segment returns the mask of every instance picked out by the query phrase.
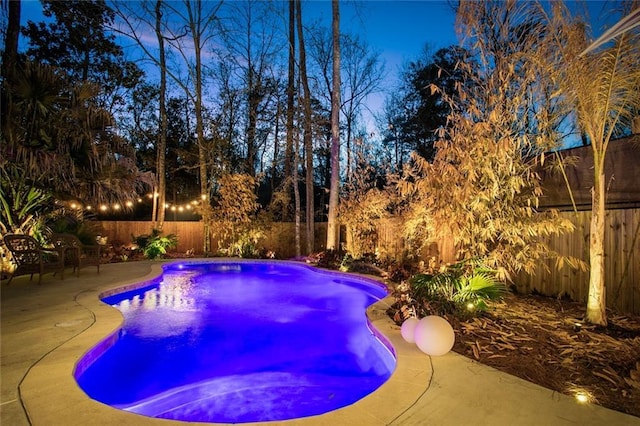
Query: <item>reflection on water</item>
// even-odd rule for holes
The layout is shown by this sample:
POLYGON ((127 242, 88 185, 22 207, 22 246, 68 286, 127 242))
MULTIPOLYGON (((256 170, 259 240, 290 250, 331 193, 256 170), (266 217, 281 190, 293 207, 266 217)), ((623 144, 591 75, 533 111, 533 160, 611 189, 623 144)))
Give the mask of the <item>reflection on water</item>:
POLYGON ((141 308, 145 310, 151 310, 161 307, 168 308, 179 311, 195 310, 195 300, 191 294, 193 286, 193 279, 196 274, 190 271, 176 272, 172 272, 164 273, 161 281, 156 288, 146 291, 142 295, 138 294, 133 295, 130 299, 124 299, 112 305, 124 313, 141 308))
POLYGON ((78 377, 79 384, 92 398, 117 407, 149 416, 192 421, 237 422, 280 420, 319 414, 353 403, 374 390, 386 381, 395 367, 395 360, 389 350, 376 338, 368 327, 365 309, 385 294, 383 290, 369 281, 315 271, 303 266, 254 263, 205 263, 167 267, 160 281, 140 290, 113 296, 104 300, 122 311, 125 318, 122 337, 78 377))

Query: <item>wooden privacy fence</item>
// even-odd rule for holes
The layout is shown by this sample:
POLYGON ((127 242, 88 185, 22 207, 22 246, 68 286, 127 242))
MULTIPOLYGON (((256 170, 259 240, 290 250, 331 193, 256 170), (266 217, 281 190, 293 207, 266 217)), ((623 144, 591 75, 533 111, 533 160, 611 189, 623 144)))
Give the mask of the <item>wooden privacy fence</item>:
MULTIPOLYGON (((626 313, 640 314, 640 208, 630 209, 610 210, 606 211, 605 230, 605 278, 607 306, 626 313)), ((521 273, 514 281, 519 292, 528 293, 535 291, 548 296, 567 296, 573 300, 586 303, 589 283, 589 272, 574 270, 566 266, 559 270, 555 266, 555 260, 550 259, 541 263, 533 275, 521 273)), ((577 229, 571 234, 546 239, 550 248, 560 254, 579 258, 589 264, 589 231, 591 216, 591 211, 581 211, 577 213, 563 211, 561 215, 572 221, 577 229)))
MULTIPOLYGON (((404 258, 409 251, 413 252, 403 237, 404 233, 403 229, 404 224, 399 218, 391 218, 389 219, 383 219, 378 221, 376 233, 377 235, 375 251, 380 258, 389 258, 397 260, 404 258)), ((440 262, 447 263, 451 263, 455 261, 455 249, 451 238, 442 238, 423 249, 419 255, 421 259, 426 260, 434 257, 440 262)), ((349 249, 351 243, 347 237, 347 249, 349 249)), ((345 233, 349 236, 349 232, 345 233)))
MULTIPOLYGON (((625 313, 640 314, 640 209, 607 210, 606 218, 605 259, 607 305, 625 313)), ((522 293, 538 292, 548 296, 568 296, 573 300, 586 303, 588 291, 589 273, 571 269, 567 266, 556 270, 554 258, 542 262, 533 274, 520 274, 513 280, 517 290, 522 293)), ((561 215, 572 221, 576 227, 573 233, 547 239, 550 248, 562 255, 578 258, 589 264, 589 225, 591 214, 588 210, 576 213, 563 211, 561 215)), ((398 220, 379 221, 375 251, 380 256, 398 259, 403 257, 407 248, 402 236, 402 223, 398 220)), ((293 223, 273 223, 266 232, 266 238, 259 244, 262 249, 274 251, 278 258, 285 259, 295 257, 295 227, 293 223)), ((180 252, 194 250, 196 255, 203 255, 203 224, 199 222, 165 222, 164 233, 178 235, 178 247, 173 251, 180 252)), ((104 236, 108 237, 110 241, 131 242, 131 235, 150 234, 151 222, 131 222, 127 221, 109 222, 101 222, 104 236)), ((448 262, 453 260, 454 249, 451 239, 444 239, 431 245, 420 255, 426 260, 433 256, 448 262)), ((314 251, 323 251, 326 236, 326 223, 316 223, 314 251)), ((213 251, 217 250, 217 243, 212 234, 211 246, 213 251)), ((304 232, 301 232, 301 248, 305 252, 304 232)), ((341 240, 346 242, 348 248, 350 241, 345 236, 341 240)))
MULTIPOLYGON (((625 313, 640 314, 640 208, 611 210, 606 211, 605 262, 605 277, 607 306, 625 313)), ((542 260, 533 274, 521 273, 513 279, 518 292, 528 294, 534 292, 549 296, 558 297, 567 296, 573 300, 586 303, 589 283, 589 271, 574 270, 567 266, 557 269, 555 259, 542 260)), ((571 221, 576 227, 574 233, 544 238, 550 249, 562 255, 576 257, 589 264, 589 229, 591 217, 591 211, 561 212, 560 215, 571 221)), ((406 247, 402 237, 402 223, 397 220, 379 221, 376 252, 396 258, 401 257, 406 247)), ((454 249, 451 239, 443 239, 435 243, 420 255, 424 259, 434 256, 445 262, 453 261, 454 249)))
MULTIPOLYGON (((196 253, 202 254, 203 242, 203 224, 200 222, 179 221, 181 222, 164 222, 163 235, 174 234, 178 235, 178 247, 169 251, 184 252, 194 249, 196 253)), ((102 230, 101 236, 108 237, 108 244, 119 243, 128 244, 132 242, 133 237, 143 235, 149 235, 152 231, 152 226, 150 221, 101 221, 100 223, 102 230)))
MULTIPOLYGON (((183 253, 190 249, 197 255, 203 255, 204 237, 204 227, 202 222, 186 221, 176 221, 174 222, 165 222, 163 228, 163 235, 174 234, 178 236, 178 246, 168 251, 172 252, 183 253)), ((276 256, 281 259, 287 259, 295 256, 295 223, 272 223, 265 233, 265 237, 260 243, 258 247, 275 252, 276 256)), ((148 221, 100 221, 102 236, 107 236, 109 244, 118 243, 128 244, 132 242, 132 237, 152 233, 152 223, 148 221)), ((326 239, 326 223, 315 223, 315 240, 314 245, 315 251, 323 250, 326 239)), ((218 242, 215 235, 215 225, 211 225, 211 251, 216 252, 218 248, 218 242)), ((301 229, 301 248, 305 253, 306 243, 305 232, 301 229)))

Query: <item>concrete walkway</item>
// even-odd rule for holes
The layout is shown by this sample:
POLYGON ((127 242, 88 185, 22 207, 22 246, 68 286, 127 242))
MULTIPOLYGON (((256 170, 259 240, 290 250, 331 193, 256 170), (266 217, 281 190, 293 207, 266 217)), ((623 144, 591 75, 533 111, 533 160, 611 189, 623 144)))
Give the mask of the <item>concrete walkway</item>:
MULTIPOLYGON (((28 277, 17 277, 8 288, 4 282, 1 288, 1 380, 0 423, 7 426, 108 425, 179 425, 185 423, 148 418, 118 410, 88 398, 77 385, 72 375, 76 363, 86 351, 118 328, 121 321, 120 313, 100 302, 97 296, 107 290, 148 280, 161 273, 161 264, 157 262, 132 262, 102 265, 98 276, 93 268, 82 269, 79 278, 68 273, 63 281, 47 273, 40 287, 28 277)), ((289 421, 264 423, 268 425, 304 426, 327 425, 580 425, 640 425, 640 419, 597 406, 579 404, 573 399, 477 363, 454 353, 431 358, 420 352, 415 346, 402 341, 399 329, 385 314, 387 299, 370 308, 369 315, 373 324, 394 346, 397 356, 397 366, 392 376, 381 388, 353 405, 319 416, 289 421)))

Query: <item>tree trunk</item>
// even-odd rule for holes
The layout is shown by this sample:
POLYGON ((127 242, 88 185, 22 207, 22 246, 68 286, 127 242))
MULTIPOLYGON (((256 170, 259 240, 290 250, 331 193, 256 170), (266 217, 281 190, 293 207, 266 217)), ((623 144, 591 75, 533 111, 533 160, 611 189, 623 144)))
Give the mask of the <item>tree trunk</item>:
POLYGON ((10 91, 8 90, 8 86, 14 75, 17 62, 17 56, 20 28, 21 1, 16 0, 14 1, 8 1, 8 19, 5 36, 5 48, 2 57, 2 67, 1 71, 5 86, 2 88, 0 97, 1 125, 2 133, 4 140, 2 143, 8 142, 13 143, 13 133, 10 127, 10 122, 12 106, 10 91))
POLYGON ((277 104, 277 109, 275 122, 274 137, 274 145, 271 169, 270 189, 272 199, 273 199, 273 195, 276 188, 276 175, 279 153, 279 149, 280 145, 279 141, 280 127, 281 105, 279 100, 277 104))
POLYGON ((292 182, 294 193, 295 215, 295 245, 296 257, 301 257, 301 207, 299 190, 298 179, 298 166, 299 162, 298 147, 298 139, 297 137, 293 140, 295 141, 294 150, 294 161, 292 178, 292 182))
POLYGON ((592 190, 592 216, 590 226, 590 272, 589 289, 586 315, 586 319, 589 323, 605 326, 607 325, 606 306, 604 250, 605 224, 605 186, 604 161, 601 168, 599 161, 595 161, 594 186, 592 190))
MULTIPOLYGON (((293 149, 294 113, 295 103, 294 99, 295 93, 295 4, 294 0, 289 0, 289 47, 288 70, 287 95, 286 130, 286 138, 283 191, 285 192, 288 202, 291 192, 291 187, 293 180, 294 167, 293 154, 293 149)), ((289 206, 284 202, 282 216, 283 220, 289 220, 290 216, 289 206)))
POLYGON ((249 35, 248 40, 247 70, 248 116, 248 120, 246 138, 247 138, 246 145, 247 153, 246 160, 246 172, 253 177, 255 177, 256 149, 256 136, 257 118, 260 101, 260 96, 258 92, 259 88, 253 68, 251 50, 251 38, 249 35))
POLYGON ((158 208, 153 218, 154 222, 154 228, 162 231, 165 219, 166 181, 165 163, 166 157, 167 131, 166 90, 166 62, 164 44, 164 39, 161 26, 162 10, 162 0, 157 0, 155 9, 156 15, 156 35, 159 45, 160 82, 159 95, 159 101, 160 129, 158 137, 157 156, 157 168, 158 194, 157 204, 158 208))
MULTIPOLYGON (((203 212, 203 229, 205 237, 203 247, 205 253, 211 252, 209 233, 209 222, 210 220, 208 207, 210 202, 207 166, 207 147, 205 146, 204 129, 202 110, 203 101, 202 86, 202 40, 200 27, 202 18, 201 11, 202 4, 199 1, 196 5, 198 8, 195 20, 190 9, 189 14, 192 18, 190 24, 190 29, 193 37, 195 68, 195 107, 196 129, 198 149, 199 174, 201 197, 204 205, 203 212)), ((191 8, 188 2, 186 7, 191 8)))
POLYGON ((352 118, 350 114, 346 114, 346 154, 347 158, 346 171, 346 178, 349 183, 351 182, 352 174, 352 149, 351 145, 352 123, 352 118))
POLYGON ((307 254, 311 254, 314 249, 314 242, 315 238, 314 231, 314 213, 315 209, 314 205, 313 158, 313 147, 311 123, 312 118, 311 103, 311 96, 307 76, 305 44, 303 36, 301 4, 301 0, 297 0, 297 24, 300 64, 300 75, 304 93, 303 103, 304 111, 304 128, 303 143, 305 151, 306 168, 306 230, 307 246, 306 250, 307 254))
POLYGON ((12 73, 17 62, 17 55, 20 30, 21 2, 20 0, 12 0, 7 2, 8 14, 8 20, 5 35, 5 48, 3 53, 2 74, 5 78, 12 73))
POLYGON ((340 140, 339 118, 340 114, 340 88, 341 84, 340 73, 340 46, 339 39, 340 35, 339 30, 339 5, 338 0, 332 0, 332 28, 333 50, 333 65, 332 69, 333 79, 332 89, 331 128, 332 133, 331 148, 331 180, 327 232, 327 241, 326 246, 327 250, 335 250, 338 248, 339 232, 339 225, 337 222, 337 212, 339 197, 340 184, 339 179, 340 166, 339 162, 340 140))

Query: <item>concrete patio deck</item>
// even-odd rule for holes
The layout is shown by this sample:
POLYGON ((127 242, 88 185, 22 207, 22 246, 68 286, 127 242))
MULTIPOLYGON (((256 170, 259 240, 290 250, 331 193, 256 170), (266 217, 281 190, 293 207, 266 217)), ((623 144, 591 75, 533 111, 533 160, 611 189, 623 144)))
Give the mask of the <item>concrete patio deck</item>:
MULTIPOLYGON (((121 411, 89 399, 77 385, 72 374, 76 362, 87 350, 119 327, 121 317, 119 312, 101 303, 97 297, 103 291, 150 279, 161 273, 161 263, 145 261, 102 265, 98 276, 93 268, 82 269, 79 278, 70 274, 62 281, 50 274, 44 275, 41 287, 27 277, 17 277, 9 287, 3 282, 1 289, 1 381, 0 424, 9 426, 36 425, 178 425, 186 423, 149 418, 121 411)), ((378 390, 352 405, 323 415, 289 421, 261 423, 267 425, 306 426, 323 425, 552 425, 640 425, 640 418, 593 405, 582 405, 573 399, 477 363, 454 353, 430 358, 401 338, 399 329, 385 314, 387 300, 383 301, 368 310, 372 323, 394 345, 397 355, 397 366, 391 378, 378 390)))

